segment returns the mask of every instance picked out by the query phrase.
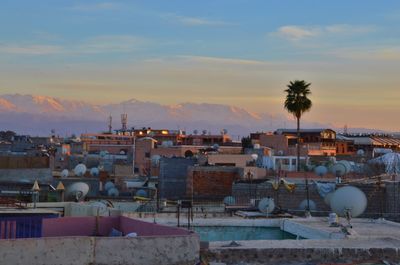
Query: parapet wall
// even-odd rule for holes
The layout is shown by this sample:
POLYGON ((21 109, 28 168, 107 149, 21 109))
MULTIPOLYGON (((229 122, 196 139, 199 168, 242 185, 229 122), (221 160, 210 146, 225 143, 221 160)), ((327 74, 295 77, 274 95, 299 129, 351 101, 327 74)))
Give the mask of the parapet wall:
POLYGON ((117 237, 112 238, 108 237, 76 237, 28 239, 6 240, 0 240, 0 248, 1 264, 6 264, 23 265, 27 264, 38 265, 51 265, 55 264, 64 265, 76 264, 87 265, 95 264, 97 265, 154 264, 181 265, 193 265, 198 258, 199 248, 199 239, 195 234, 190 236, 154 237, 121 238, 117 237))

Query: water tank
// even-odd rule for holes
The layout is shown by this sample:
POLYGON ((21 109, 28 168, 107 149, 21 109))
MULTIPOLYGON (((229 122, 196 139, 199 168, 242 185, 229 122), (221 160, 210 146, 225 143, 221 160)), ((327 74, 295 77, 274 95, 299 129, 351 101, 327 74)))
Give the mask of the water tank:
POLYGON ((224 198, 223 203, 226 205, 235 205, 236 201, 236 199, 232 196, 228 196, 224 198))
POLYGON ((87 183, 81 182, 75 182, 67 187, 65 193, 66 198, 76 200, 81 200, 88 194, 89 190, 89 186, 87 183))
POLYGON ((327 174, 328 172, 328 171, 327 167, 323 166, 318 166, 314 168, 314 170, 315 174, 321 177, 327 174))
POLYGON ((330 200, 330 204, 332 211, 341 216, 345 216, 346 210, 350 212, 352 217, 356 217, 362 214, 365 210, 367 206, 367 198, 363 191, 356 187, 352 186, 347 186, 339 188, 335 191, 330 200))
POLYGON ((268 214, 272 213, 275 208, 274 198, 264 198, 259 201, 258 206, 259 211, 263 213, 268 214))
POLYGON ((141 189, 137 191, 136 191, 135 195, 139 197, 148 197, 148 194, 146 190, 141 189))
POLYGON ((110 188, 107 192, 107 195, 111 197, 117 197, 119 196, 119 192, 117 188, 113 187, 114 188, 110 188))
POLYGON ((69 172, 68 169, 65 169, 61 171, 61 177, 63 178, 67 178, 69 176, 69 172))
POLYGON ((309 204, 309 210, 312 211, 316 211, 317 209, 316 203, 312 200, 308 200, 308 203, 307 200, 308 199, 304 199, 299 205, 299 210, 305 211, 307 208, 307 203, 309 204))
POLYGON ((87 169, 85 165, 80 163, 81 164, 79 164, 74 168, 74 172, 76 176, 82 177, 86 172, 87 169))

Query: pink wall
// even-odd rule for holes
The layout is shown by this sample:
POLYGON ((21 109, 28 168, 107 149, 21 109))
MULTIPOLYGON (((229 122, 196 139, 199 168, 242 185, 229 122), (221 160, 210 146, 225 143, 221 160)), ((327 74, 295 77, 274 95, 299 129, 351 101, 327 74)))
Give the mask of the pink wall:
POLYGON ((189 235, 191 232, 184 229, 171 227, 167 226, 150 223, 133 219, 127 217, 121 216, 120 219, 120 228, 124 235, 129 233, 134 232, 138 234, 138 236, 168 236, 175 235, 173 236, 180 235, 189 235))
MULTIPOLYGON (((125 235, 129 233, 134 232, 138 234, 138 236, 165 236, 188 235, 192 232, 179 228, 170 227, 137 220, 122 216, 120 217, 99 217, 99 236, 108 236, 112 228, 119 230, 125 235)), ((59 218, 43 219, 43 237, 52 237, 75 236, 94 236, 96 221, 96 217, 65 217, 59 218)))
MULTIPOLYGON (((51 237, 74 236, 93 236, 95 232, 96 222, 96 217, 62 217, 64 218, 59 218, 43 219, 43 237, 51 237)), ((99 236, 107 236, 110 232, 112 228, 119 229, 119 217, 99 217, 99 236)))

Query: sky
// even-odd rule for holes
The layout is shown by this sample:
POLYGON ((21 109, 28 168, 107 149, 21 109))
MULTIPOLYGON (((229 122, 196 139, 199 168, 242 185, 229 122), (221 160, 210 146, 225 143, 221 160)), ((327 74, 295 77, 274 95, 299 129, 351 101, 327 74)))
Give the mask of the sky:
POLYGON ((212 0, 192 1, 184 0, 108 1, 0 0, 0 94, 14 93, 42 95, 87 101, 98 104, 120 102, 132 98, 166 104, 175 104, 184 102, 229 104, 245 108, 250 111, 283 114, 284 89, 290 80, 305 80, 311 83, 313 109, 303 117, 307 120, 332 124, 338 126, 361 127, 400 131, 400 1, 338 0, 333 1, 307 0, 212 0))

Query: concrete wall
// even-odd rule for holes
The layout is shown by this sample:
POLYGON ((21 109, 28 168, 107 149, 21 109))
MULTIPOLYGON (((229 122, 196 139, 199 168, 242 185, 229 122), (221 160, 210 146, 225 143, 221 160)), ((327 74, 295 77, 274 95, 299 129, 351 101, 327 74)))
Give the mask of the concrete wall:
POLYGON ((159 190, 160 198, 173 199, 180 199, 186 197, 188 169, 189 167, 194 165, 195 161, 194 159, 178 158, 161 158, 160 163, 159 186, 159 190))
POLYGON ((123 265, 127 264, 144 265, 153 264, 190 265, 194 264, 198 257, 199 249, 199 238, 195 235, 188 236, 160 237, 142 237, 132 238, 116 237, 112 238, 106 237, 76 237, 28 239, 6 240, 0 240, 0 248, 1 264, 23 265, 27 264, 38 265, 52 265, 56 264, 63 265, 72 264, 89 265, 93 264, 100 265, 123 265))
POLYGON ((370 247, 362 246, 357 246, 357 242, 354 242, 354 246, 341 246, 343 240, 332 240, 333 244, 323 240, 282 240, 285 242, 262 241, 258 241, 256 245, 244 247, 236 247, 226 248, 222 247, 211 249, 206 249, 201 252, 202 259, 211 262, 218 264, 234 265, 235 264, 266 264, 271 265, 294 264, 300 265, 319 264, 383 264, 383 260, 389 263, 397 264, 400 259, 399 247, 382 247, 374 246, 370 247))
POLYGON ((0 169, 0 182, 19 182, 23 180, 24 180, 28 181, 32 183, 36 180, 38 180, 39 184, 44 183, 51 183, 53 178, 52 177, 52 173, 50 168, 33 168, 31 169, 0 169))

